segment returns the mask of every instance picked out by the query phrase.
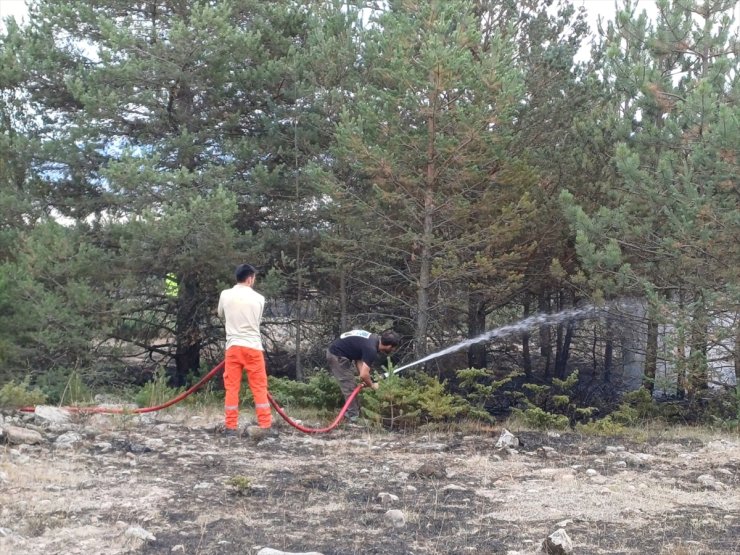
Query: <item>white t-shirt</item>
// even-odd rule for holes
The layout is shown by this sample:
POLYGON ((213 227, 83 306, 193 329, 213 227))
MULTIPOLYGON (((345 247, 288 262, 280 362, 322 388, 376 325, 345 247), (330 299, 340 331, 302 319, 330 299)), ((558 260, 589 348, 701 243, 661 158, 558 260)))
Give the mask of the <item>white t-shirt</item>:
POLYGON ((263 350, 260 331, 260 324, 265 300, 263 296, 246 285, 238 283, 234 287, 221 291, 218 307, 218 315, 225 322, 226 340, 226 349, 232 346, 243 346, 258 350, 263 350))

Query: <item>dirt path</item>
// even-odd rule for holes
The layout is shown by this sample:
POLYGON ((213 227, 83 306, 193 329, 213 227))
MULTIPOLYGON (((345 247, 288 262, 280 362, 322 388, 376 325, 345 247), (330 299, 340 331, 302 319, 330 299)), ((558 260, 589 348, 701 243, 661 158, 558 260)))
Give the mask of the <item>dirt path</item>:
POLYGON ((740 553, 740 442, 737 437, 648 441, 641 443, 582 437, 576 434, 516 433, 524 445, 512 450, 495 448, 500 428, 467 435, 456 433, 403 434, 352 430, 311 437, 283 427, 279 440, 253 445, 246 439, 228 440, 211 431, 218 418, 173 410, 167 414, 132 418, 97 416, 54 425, 34 419, 6 415, 4 424, 37 429, 44 440, 36 445, 0 445, 0 554, 116 554, 121 553, 254 554, 264 547, 296 552, 316 551, 325 555, 374 554, 383 555, 535 553, 547 534, 564 527, 579 554, 658 554, 671 555, 740 553), (387 512, 396 509, 404 525, 396 527, 387 512))

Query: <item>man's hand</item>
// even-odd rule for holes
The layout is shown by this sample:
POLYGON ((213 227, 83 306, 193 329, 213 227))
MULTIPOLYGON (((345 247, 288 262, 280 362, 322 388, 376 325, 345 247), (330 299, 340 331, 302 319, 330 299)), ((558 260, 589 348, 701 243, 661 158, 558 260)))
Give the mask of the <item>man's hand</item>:
POLYGON ((367 364, 362 361, 358 361, 357 365, 359 372, 360 379, 365 385, 367 387, 374 389, 378 386, 372 382, 371 373, 371 369, 367 364))

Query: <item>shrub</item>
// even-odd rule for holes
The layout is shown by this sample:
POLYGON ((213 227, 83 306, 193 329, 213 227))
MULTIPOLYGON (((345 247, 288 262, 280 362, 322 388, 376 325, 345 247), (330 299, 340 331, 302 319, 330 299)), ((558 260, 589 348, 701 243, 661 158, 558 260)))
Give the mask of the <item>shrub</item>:
POLYGON ((445 392, 445 384, 434 378, 421 374, 417 375, 415 379, 395 375, 391 373, 387 379, 380 381, 378 390, 364 395, 362 408, 365 415, 370 419, 390 429, 415 428, 424 423, 445 421, 464 415, 470 416, 474 414, 469 404, 463 398, 445 392))
POLYGON ((578 374, 575 370, 564 380, 553 378, 552 385, 535 384, 529 383, 523 384, 521 393, 516 396, 521 407, 512 409, 512 413, 527 426, 540 429, 565 429, 574 422, 588 420, 598 410, 594 407, 578 407, 571 399, 572 390, 578 382, 578 374))
POLYGON ((166 372, 163 367, 159 367, 155 373, 152 380, 143 385, 135 397, 136 404, 141 407, 149 407, 158 405, 170 400, 184 391, 184 388, 173 388, 169 387, 166 372))
POLYGON ((622 398, 622 402, 618 411, 629 408, 633 409, 634 419, 644 419, 651 418, 657 415, 656 405, 650 392, 646 388, 642 387, 640 389, 626 393, 622 398))
POLYGON ((472 405, 471 412, 476 418, 480 420, 490 421, 494 419, 485 409, 493 400, 499 389, 521 374, 516 372, 511 374, 500 380, 496 380, 493 371, 486 369, 469 368, 457 371, 457 377, 459 381, 459 386, 466 400, 470 401, 472 405))
POLYGON ((231 492, 235 495, 245 495, 251 491, 252 487, 252 480, 248 477, 241 475, 237 475, 232 477, 227 480, 227 485, 231 488, 231 492))
POLYGON ((562 430, 568 428, 570 424, 569 418, 565 415, 549 413, 538 407, 532 407, 525 409, 513 409, 512 414, 526 426, 531 428, 542 429, 555 429, 562 430))
POLYGON ((601 419, 586 423, 577 425, 577 430, 585 433, 606 436, 622 436, 628 431, 624 424, 620 423, 610 415, 601 419))
POLYGON ((46 396, 39 388, 30 389, 28 377, 23 382, 17 382, 12 380, 0 388, 0 407, 17 408, 27 406, 32 406, 46 403, 46 396))
MULTIPOLYGON (((307 382, 300 382, 286 378, 269 377, 269 391, 278 404, 285 407, 310 407, 318 409, 335 410, 343 405, 344 399, 338 384, 325 370, 320 370, 311 376, 307 382)), ((251 399, 251 391, 244 397, 251 399)))
POLYGON ((90 390, 83 380, 79 370, 59 367, 47 370, 47 371, 38 377, 37 382, 38 387, 45 393, 49 402, 68 405, 83 404, 90 402, 93 396, 90 390))

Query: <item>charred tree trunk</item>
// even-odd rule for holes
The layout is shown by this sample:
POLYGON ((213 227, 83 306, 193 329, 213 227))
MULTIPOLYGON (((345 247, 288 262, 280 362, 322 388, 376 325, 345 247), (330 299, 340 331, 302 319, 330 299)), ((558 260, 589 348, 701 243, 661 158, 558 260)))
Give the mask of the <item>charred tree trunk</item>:
POLYGON ((611 317, 607 315, 606 320, 606 335, 604 353, 604 370, 603 381, 607 383, 611 382, 611 373, 613 366, 613 340, 612 336, 613 332, 613 323, 611 317))
MULTIPOLYGON (((528 331, 525 331, 522 335, 522 350, 523 368, 527 379, 531 378, 531 368, 530 341, 530 335, 528 331)), ((523 305, 524 312, 523 317, 526 319, 530 314, 530 299, 526 295, 523 305)))
POLYGON ((187 377, 190 373, 197 373, 200 369, 200 353, 202 340, 199 325, 200 288, 196 279, 192 277, 186 277, 179 281, 176 321, 176 347, 175 360, 176 368, 172 380, 172 386, 179 387, 186 385, 187 377))
MULTIPOLYGON (((486 316, 485 303, 482 297, 479 293, 469 293, 468 298, 468 338, 473 338, 485 332, 486 316)), ((471 368, 477 368, 482 369, 487 368, 487 360, 486 347, 484 343, 477 343, 470 346, 468 353, 468 366, 471 368)))
MULTIPOLYGON (((565 375, 567 367, 567 363, 569 358, 569 352, 573 334, 574 326, 573 321, 566 324, 561 323, 557 325, 556 346, 554 376, 559 379, 563 379, 565 375)), ((565 307, 564 294, 561 290, 558 294, 558 311, 562 311, 565 307)))
MULTIPOLYGON (((551 336, 550 325, 544 325, 539 327, 540 353, 544 360, 544 374, 546 378, 549 375, 550 363, 552 357, 551 336)), ((544 291, 539 294, 538 304, 539 312, 545 314, 550 312, 550 300, 548 292, 544 291)))
POLYGON ((648 316, 645 354, 645 363, 643 385, 652 395, 654 391, 657 366, 658 338, 658 324, 652 307, 648 316))
POLYGON ((564 379, 566 373, 569 357, 569 353, 575 326, 573 322, 568 322, 567 325, 559 324, 557 335, 558 338, 556 354, 554 374, 558 379, 564 379))

